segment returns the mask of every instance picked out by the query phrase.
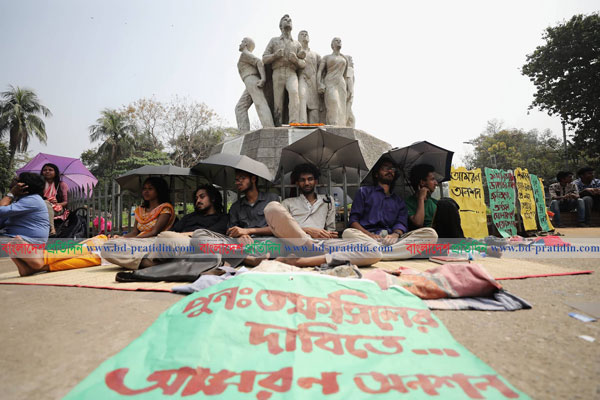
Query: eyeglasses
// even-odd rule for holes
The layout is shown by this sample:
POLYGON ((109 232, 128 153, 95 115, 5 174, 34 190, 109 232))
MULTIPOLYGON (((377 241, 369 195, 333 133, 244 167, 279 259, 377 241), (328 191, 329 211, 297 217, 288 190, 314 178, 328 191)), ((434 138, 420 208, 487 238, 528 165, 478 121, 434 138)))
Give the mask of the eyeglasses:
POLYGON ((380 169, 386 171, 390 171, 397 172, 397 168, 393 166, 388 166, 384 165, 380 167, 380 169))
POLYGON ((240 177, 235 177, 234 181, 236 182, 240 182, 250 177, 245 176, 242 176, 240 177))

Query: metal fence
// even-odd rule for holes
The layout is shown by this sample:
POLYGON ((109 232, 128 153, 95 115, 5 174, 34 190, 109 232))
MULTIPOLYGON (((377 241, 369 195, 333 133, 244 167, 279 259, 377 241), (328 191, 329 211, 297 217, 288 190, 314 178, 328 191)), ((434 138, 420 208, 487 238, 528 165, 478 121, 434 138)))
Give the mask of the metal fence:
MULTIPOLYGON (((107 234, 119 234, 129 231, 133 228, 133 209, 141 204, 139 193, 132 194, 128 191, 123 191, 117 182, 113 180, 112 184, 97 185, 93 187, 77 188, 69 190, 68 194, 69 208, 72 212, 79 210, 84 210, 89 237, 102 233, 107 234)), ((332 183, 330 174, 319 184, 320 192, 324 191, 331 196, 331 201, 337 203, 336 228, 341 231, 347 226, 350 200, 360 185, 360 176, 353 182, 348 182, 345 169, 341 171, 341 183, 332 183)), ((193 203, 194 188, 203 182, 201 177, 192 175, 184 177, 163 177, 170 181, 171 193, 171 201, 174 205, 179 218, 187 214, 188 204, 193 203)), ((277 192, 283 200, 289 192, 297 188, 297 186, 287 183, 260 185, 259 190, 277 192)), ((226 211, 231 203, 238 199, 235 188, 221 188, 226 211)))

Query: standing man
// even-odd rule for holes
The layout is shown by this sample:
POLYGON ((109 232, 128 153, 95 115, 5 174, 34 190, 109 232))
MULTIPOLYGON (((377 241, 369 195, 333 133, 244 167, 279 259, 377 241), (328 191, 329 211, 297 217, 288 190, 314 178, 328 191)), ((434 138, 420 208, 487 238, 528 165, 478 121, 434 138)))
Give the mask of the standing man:
POLYGON ((309 49, 309 33, 305 30, 301 30, 298 35, 298 40, 302 46, 302 50, 305 54, 304 60, 305 62, 305 67, 299 70, 299 115, 300 123, 309 123, 313 124, 319 122, 319 108, 320 103, 317 82, 317 74, 318 68, 321 58, 319 54, 309 49))
POLYGON ((286 14, 281 18, 279 26, 282 33, 279 37, 272 38, 266 48, 262 59, 264 64, 272 66, 273 95, 274 99, 274 121, 276 126, 281 126, 283 119, 284 102, 286 89, 289 100, 288 108, 289 123, 295 123, 299 122, 299 94, 297 70, 305 67, 306 62, 298 57, 302 47, 299 42, 295 41, 291 36, 292 26, 292 19, 286 14))
POLYGON ((585 224, 588 225, 591 223, 591 216, 592 210, 600 207, 600 179, 594 179, 594 169, 588 166, 580 169, 576 172, 579 178, 575 182, 578 189, 579 196, 582 198, 585 204, 585 224))
POLYGON ((413 254, 407 249, 407 244, 424 244, 437 243, 437 233, 431 228, 421 228, 407 233, 408 219, 408 213, 405 203, 393 190, 397 177, 397 168, 390 158, 381 158, 373 168, 373 176, 376 183, 374 186, 364 186, 359 189, 353 201, 349 222, 351 226, 343 232, 343 238, 358 238, 392 246, 392 252, 383 252, 383 260, 393 260, 410 258, 413 254))
POLYGON ((557 227, 562 227, 560 215, 561 211, 569 212, 576 208, 578 215, 578 226, 586 226, 585 221, 585 205, 584 200, 579 197, 579 193, 576 185, 572 181, 573 173, 566 171, 559 171, 557 174, 557 182, 549 186, 549 191, 551 198, 550 210, 554 213, 553 223, 557 227))
POLYGON ((244 38, 239 47, 241 54, 237 65, 240 76, 246 87, 236 106, 235 110, 238 129, 243 133, 250 131, 250 124, 248 114, 248 110, 254 102, 260 122, 264 128, 274 126, 271 112, 263 91, 263 87, 266 81, 265 67, 262 61, 252 53, 255 47, 254 41, 250 38, 244 38))

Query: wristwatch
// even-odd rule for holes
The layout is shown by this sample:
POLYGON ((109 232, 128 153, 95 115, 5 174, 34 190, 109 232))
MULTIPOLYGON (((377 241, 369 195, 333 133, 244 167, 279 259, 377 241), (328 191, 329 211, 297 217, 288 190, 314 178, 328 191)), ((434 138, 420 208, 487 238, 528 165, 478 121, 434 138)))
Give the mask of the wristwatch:
POLYGON ((5 196, 11 198, 9 199, 14 199, 15 197, 13 193, 12 192, 8 192, 5 196))

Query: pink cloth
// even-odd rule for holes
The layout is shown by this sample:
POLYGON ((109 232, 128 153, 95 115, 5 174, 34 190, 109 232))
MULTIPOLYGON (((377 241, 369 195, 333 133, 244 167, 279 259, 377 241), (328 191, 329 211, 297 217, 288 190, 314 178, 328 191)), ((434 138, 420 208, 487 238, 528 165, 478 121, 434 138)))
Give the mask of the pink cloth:
POLYGON ((400 286, 419 297, 423 299, 432 299, 466 297, 483 297, 488 296, 502 288, 486 270, 477 263, 449 263, 423 272, 408 268, 401 267, 398 271, 388 272, 379 269, 363 271, 363 277, 374 281, 384 290, 394 285, 400 286))
POLYGON ((534 242, 537 243, 543 241, 544 245, 547 246, 559 245, 566 246, 570 246, 570 244, 566 242, 565 242, 558 236, 546 236, 538 239, 534 242))
MULTIPOLYGON (((101 217, 100 222, 100 229, 99 233, 105 233, 105 221, 104 217, 101 217)), ((107 229, 108 232, 112 231, 112 222, 113 221, 109 220, 106 225, 107 229)), ((94 228, 97 229, 98 229, 98 217, 96 217, 93 221, 94 228)))

